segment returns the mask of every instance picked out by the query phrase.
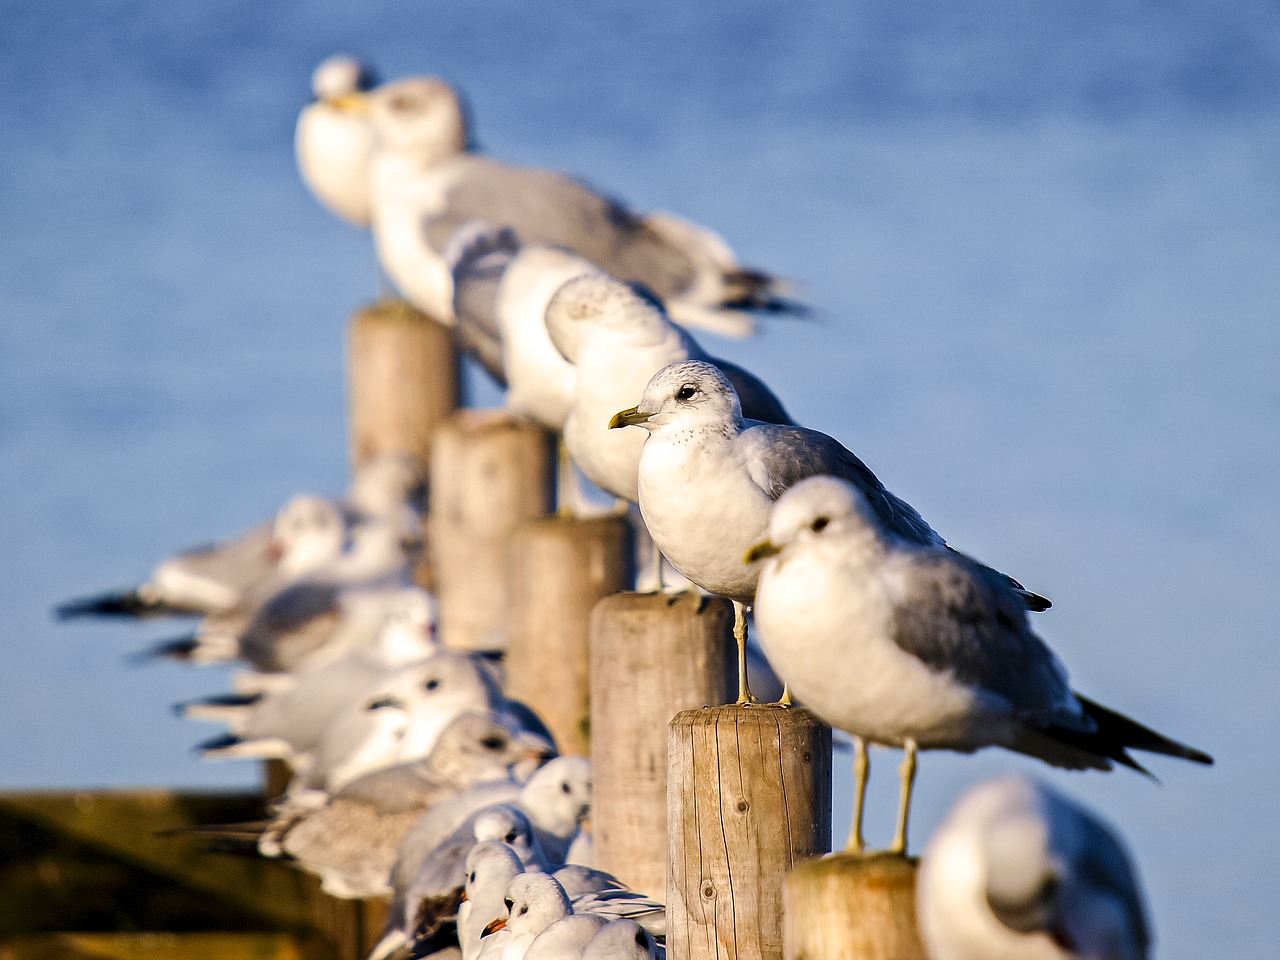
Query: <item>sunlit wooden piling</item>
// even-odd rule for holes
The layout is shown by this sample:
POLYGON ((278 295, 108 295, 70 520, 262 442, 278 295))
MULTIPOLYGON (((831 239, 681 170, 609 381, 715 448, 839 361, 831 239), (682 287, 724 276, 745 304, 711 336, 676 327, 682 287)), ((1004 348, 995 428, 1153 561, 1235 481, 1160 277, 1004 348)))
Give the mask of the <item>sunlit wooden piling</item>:
POLYGON ((600 599, 628 588, 633 580, 631 525, 625 516, 608 514, 594 517, 553 516, 526 521, 515 528, 508 542, 508 599, 507 694, 530 705, 551 730, 562 754, 589 755, 590 697, 588 635, 592 609, 600 599))
POLYGON ((683 711, 670 724, 668 779, 669 865, 667 888, 668 947, 674 960, 783 960, 783 889, 785 874, 798 861, 827 851, 830 845, 831 734, 829 728, 806 710, 761 706, 727 706, 683 711))
POLYGON ((680 710, 723 702, 731 688, 732 608, 728 601, 689 593, 671 595, 627 593, 603 599, 593 612, 591 623, 591 720, 593 780, 593 822, 596 864, 635 888, 661 900, 667 880, 667 725, 680 710))
POLYGON ((915 908, 916 860, 893 854, 850 855, 842 853, 800 862, 786 879, 784 897, 784 950, 786 960, 928 960, 917 930, 915 908))
POLYGON ((553 461, 550 437, 545 429, 501 411, 463 410, 451 417, 437 432, 431 459, 428 535, 440 604, 440 635, 445 644, 461 650, 499 651, 506 648, 507 584, 506 543, 518 523, 550 512, 553 500, 553 461))

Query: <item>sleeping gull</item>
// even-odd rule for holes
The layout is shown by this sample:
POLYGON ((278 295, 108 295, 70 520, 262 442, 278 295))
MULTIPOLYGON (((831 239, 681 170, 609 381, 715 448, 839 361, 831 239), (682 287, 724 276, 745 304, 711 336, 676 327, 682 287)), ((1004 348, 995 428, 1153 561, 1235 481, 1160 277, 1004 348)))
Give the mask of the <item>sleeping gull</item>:
POLYGON ((1139 877, 1115 830, 1090 812, 1050 787, 1019 774, 981 783, 964 794, 926 846, 917 881, 917 911, 921 935, 933 960, 1146 960, 1152 940, 1139 877))
POLYGON ((829 475, 804 480, 782 495, 768 523, 769 538, 751 548, 746 559, 762 565, 755 602, 756 627, 765 654, 803 703, 831 725, 858 737, 857 789, 850 851, 862 850, 861 823, 867 771, 865 741, 905 749, 894 852, 903 854, 917 749, 948 749, 966 753, 996 745, 1064 768, 1110 770, 1117 763, 1146 773, 1128 751, 1140 749, 1209 765, 1211 758, 1074 693, 1060 660, 1030 628, 1024 600, 1004 576, 935 541, 921 541, 852 483, 829 475))
POLYGON ((318 200, 334 214, 358 227, 368 228, 371 217, 368 177, 377 140, 366 111, 361 109, 362 100, 353 97, 374 87, 376 81, 370 68, 357 59, 347 55, 335 55, 322 62, 312 74, 313 100, 300 112, 295 133, 295 153, 301 178, 318 200))
MULTIPOLYGON (((832 474, 858 485, 871 499, 880 517, 899 535, 915 542, 942 545, 943 541, 909 504, 890 493, 857 457, 832 438, 815 430, 745 419, 737 391, 719 368, 697 359, 666 365, 648 381, 639 404, 615 414, 608 427, 642 426, 648 433, 636 435, 642 445, 638 468, 638 500, 643 519, 658 548, 677 570, 698 586, 734 601, 735 635, 739 650, 739 704, 754 702, 745 673, 746 607, 754 598, 760 564, 743 564, 743 553, 764 535, 773 504, 790 486, 811 475, 832 474)), ((1027 601, 1040 610, 1049 604, 1031 594, 1027 601)))
POLYGON ((371 171, 373 230, 382 265, 410 302, 440 320, 452 322, 452 293, 448 266, 441 254, 454 230, 473 219, 516 229, 525 243, 559 246, 574 250, 615 275, 644 284, 668 301, 678 321, 741 337, 752 332, 752 317, 739 308, 794 309, 778 279, 741 266, 724 241, 710 230, 664 212, 641 216, 573 179, 550 171, 508 165, 470 151, 467 112, 456 90, 438 78, 414 78, 384 85, 367 94, 354 94, 335 103, 342 109, 367 110, 378 140, 371 171))

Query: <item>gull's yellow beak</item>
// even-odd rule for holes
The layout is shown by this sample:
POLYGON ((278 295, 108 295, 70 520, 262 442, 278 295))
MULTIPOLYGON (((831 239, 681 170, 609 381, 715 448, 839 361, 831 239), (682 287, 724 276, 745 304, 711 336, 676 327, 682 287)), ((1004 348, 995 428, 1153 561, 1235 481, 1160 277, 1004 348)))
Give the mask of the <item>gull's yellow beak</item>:
POLYGON ((745 554, 743 562, 749 564, 773 556, 777 555, 782 552, 782 547, 777 546, 767 539, 752 546, 745 554))
POLYGON ((638 407, 633 407, 621 411, 614 415, 609 423, 609 429, 613 429, 628 426, 641 424, 649 420, 652 414, 642 413, 638 412, 638 407))
POLYGON ((492 920, 484 927, 481 934, 481 938, 491 935, 497 931, 505 928, 507 924, 507 918, 503 917, 492 920))
POLYGON ((369 112, 369 96, 366 92, 357 91, 345 95, 325 99, 326 104, 342 112, 359 114, 369 112))

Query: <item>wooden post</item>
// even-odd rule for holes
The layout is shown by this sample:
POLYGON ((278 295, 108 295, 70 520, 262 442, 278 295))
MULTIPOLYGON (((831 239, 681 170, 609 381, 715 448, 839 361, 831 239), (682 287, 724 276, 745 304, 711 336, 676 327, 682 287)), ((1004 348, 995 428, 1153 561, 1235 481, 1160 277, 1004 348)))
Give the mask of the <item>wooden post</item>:
POLYGON ((316 929, 328 944, 334 960, 364 960, 384 934, 390 905, 386 899, 345 899, 332 897, 317 890, 313 904, 313 916, 316 929))
POLYGON ((928 960, 917 929, 915 906, 916 859, 888 853, 861 855, 841 853, 799 863, 785 881, 784 942, 785 960, 928 960))
POLYGON ((403 301, 388 300, 369 305, 356 312, 350 323, 348 346, 348 381, 351 427, 352 461, 355 467, 384 452, 410 453, 429 463, 434 432, 458 407, 460 382, 458 357, 451 331, 403 301))
POLYGON ((592 822, 596 865, 645 893, 662 900, 667 883, 667 725, 679 711, 724 702, 733 683, 732 607, 729 601, 690 594, 626 594, 609 597, 598 603, 591 616, 591 715, 593 786, 592 822))
POLYGON ((608 514, 594 517, 553 516, 526 521, 515 528, 508 541, 508 644, 506 660, 507 694, 530 705, 549 727, 562 754, 589 755, 589 623, 592 610, 598 600, 628 588, 634 582, 631 525, 624 515, 608 514))
MULTIPOLYGON (((348 334, 348 384, 351 430, 351 459, 356 468, 383 452, 408 453, 428 464, 436 429, 459 407, 461 379, 458 354, 452 331, 402 300, 383 300, 358 310, 351 319, 348 334)), ((422 587, 434 590, 436 585, 429 551, 424 551, 414 577, 422 587)))
POLYGON ((668 803, 669 870, 667 888, 668 947, 674 960, 783 960, 783 888, 785 874, 795 862, 830 849, 831 730, 806 710, 761 706, 730 706, 683 711, 670 724, 668 803))
POLYGON ((507 591, 505 554, 507 538, 518 523, 551 511, 553 467, 549 433, 540 427, 501 411, 463 410, 451 417, 437 432, 431 459, 428 543, 435 570, 440 607, 440 635, 444 643, 457 649, 499 651, 506 648, 507 591))

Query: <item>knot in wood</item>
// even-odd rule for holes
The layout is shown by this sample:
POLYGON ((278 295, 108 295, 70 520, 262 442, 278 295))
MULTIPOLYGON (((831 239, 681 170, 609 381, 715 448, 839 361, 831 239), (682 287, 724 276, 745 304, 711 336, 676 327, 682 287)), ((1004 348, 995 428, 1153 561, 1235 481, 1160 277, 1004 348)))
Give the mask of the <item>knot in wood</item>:
POLYGON ((739 799, 736 804, 736 810, 740 813, 745 813, 749 808, 749 804, 747 800, 743 799, 739 799))
POLYGON ((716 894, 716 889, 713 882, 709 880, 705 880, 701 888, 701 894, 704 899, 709 900, 714 899, 716 894))

